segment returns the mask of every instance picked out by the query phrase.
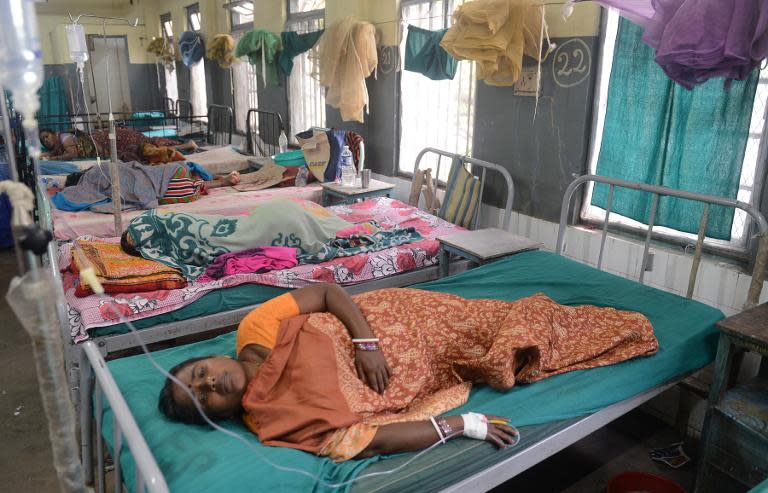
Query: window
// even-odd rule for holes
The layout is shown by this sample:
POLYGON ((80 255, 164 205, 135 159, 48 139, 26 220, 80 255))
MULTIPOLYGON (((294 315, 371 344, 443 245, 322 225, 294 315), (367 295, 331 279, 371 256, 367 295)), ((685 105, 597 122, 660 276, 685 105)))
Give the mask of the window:
POLYGON ((288 12, 289 14, 310 12, 325 9, 325 0, 288 0, 288 12))
MULTIPOLYGON (((471 155, 474 120, 475 81, 474 64, 469 62, 459 62, 457 71, 453 80, 434 81, 419 73, 402 70, 401 74, 400 91, 401 98, 400 109, 401 130, 400 135, 399 172, 409 174, 413 172, 417 155, 425 147, 429 146, 461 154, 471 155)), ((465 0, 401 0, 401 18, 404 24, 411 24, 428 30, 437 30, 449 27, 452 11, 465 0)), ((447 180, 450 164, 442 160, 439 179, 447 180)), ((426 156, 435 159, 434 163, 422 163, 436 170, 437 156, 426 156)), ((404 59, 405 34, 401 42, 401 59, 404 59)))
MULTIPOLYGON (((768 69, 764 67, 761 71, 752 111, 749 135, 742 167, 737 200, 758 206, 760 190, 755 190, 755 179, 762 175, 766 159, 765 148, 768 143, 766 136, 766 110, 768 106, 768 69)), ((608 9, 604 40, 600 56, 601 63, 598 82, 596 90, 597 108, 594 136, 590 152, 589 173, 596 173, 605 120, 608 95, 608 89, 619 22, 619 15, 614 9, 608 9)), ((747 247, 751 219, 745 212, 737 209, 734 216, 730 241, 707 238, 705 244, 721 252, 744 252, 747 247)), ((581 213, 582 220, 594 223, 604 223, 605 210, 592 204, 592 187, 588 187, 581 213)), ((696 235, 668 228, 655 226, 654 231, 668 239, 689 244, 695 243, 696 235)), ((608 223, 626 228, 645 231, 648 226, 639 222, 612 212, 608 223)))
POLYGON ((199 4, 196 3, 187 7, 186 9, 188 24, 189 29, 196 32, 200 31, 201 27, 201 16, 199 8, 199 4))
MULTIPOLYGON (((175 102, 178 98, 178 85, 176 73, 174 65, 169 65, 163 64, 165 80, 165 96, 175 102)), ((161 31, 161 35, 165 41, 171 53, 175 53, 175 50, 173 40, 173 27, 170 13, 167 13, 160 16, 161 31)))
MULTIPOLYGON (((325 89, 319 83, 316 65, 315 48, 298 56, 294 60, 294 66, 291 74, 288 78, 288 92, 291 136, 291 140, 295 139, 293 135, 313 127, 321 127, 325 125, 325 89)), ((320 30, 324 28, 324 0, 289 0, 289 12, 285 30, 302 33, 320 30)))
MULTIPOLYGON (((237 131, 244 133, 246 132, 246 118, 248 110, 258 108, 257 83, 257 75, 255 67, 247 62, 232 64, 232 70, 235 99, 235 123, 237 131)), ((233 34, 236 44, 244 33, 233 34)))
POLYGON ((190 90, 192 107, 194 116, 198 116, 201 117, 207 115, 207 93, 204 63, 202 59, 198 63, 190 67, 190 90))
POLYGON ((231 2, 226 6, 229 10, 232 29, 234 30, 242 28, 243 29, 253 24, 254 14, 254 7, 252 1, 241 1, 237 2, 231 2))
POLYGON ((173 24, 170 13, 167 13, 160 16, 160 20, 163 34, 166 38, 171 39, 173 38, 173 24))

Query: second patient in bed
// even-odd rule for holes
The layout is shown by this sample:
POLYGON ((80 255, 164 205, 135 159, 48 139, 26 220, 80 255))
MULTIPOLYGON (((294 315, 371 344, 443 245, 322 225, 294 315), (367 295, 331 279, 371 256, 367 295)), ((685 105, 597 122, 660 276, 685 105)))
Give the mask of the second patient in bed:
POLYGON ((170 370, 190 392, 168 379, 160 395, 159 409, 170 419, 192 423, 205 423, 192 402, 191 393, 211 419, 239 418, 264 444, 298 449, 339 460, 423 449, 440 439, 462 434, 504 447, 516 442, 515 432, 503 417, 470 413, 459 416, 440 416, 466 403, 472 385, 482 383, 504 391, 519 383, 531 383, 563 372, 612 364, 639 356, 652 356, 659 348, 650 323, 642 314, 592 306, 563 307, 541 293, 515 301, 464 299, 451 294, 410 289, 384 289, 350 297, 343 288, 328 284, 301 288, 264 303, 243 319, 237 331, 235 359, 217 356, 190 359, 170 370))
MULTIPOLYGON (((90 134, 77 130, 66 132, 59 132, 49 129, 41 129, 40 134, 41 143, 50 151, 41 155, 41 159, 56 160, 68 160, 100 157, 104 158, 110 155, 109 130, 95 130, 90 134)), ((182 160, 184 156, 169 155, 161 156, 160 150, 167 149, 174 151, 193 151, 198 147, 193 140, 184 143, 161 137, 146 137, 140 132, 125 128, 116 128, 116 141, 119 161, 165 162, 176 160, 182 160)))

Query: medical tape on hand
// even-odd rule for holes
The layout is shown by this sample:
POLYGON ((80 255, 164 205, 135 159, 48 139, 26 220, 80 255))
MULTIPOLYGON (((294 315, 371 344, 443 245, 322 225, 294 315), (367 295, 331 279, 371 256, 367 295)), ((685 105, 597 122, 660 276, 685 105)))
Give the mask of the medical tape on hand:
POLYGON ((470 413, 462 414, 461 416, 464 422, 463 435, 474 439, 485 440, 487 436, 488 427, 486 415, 471 412, 470 413))

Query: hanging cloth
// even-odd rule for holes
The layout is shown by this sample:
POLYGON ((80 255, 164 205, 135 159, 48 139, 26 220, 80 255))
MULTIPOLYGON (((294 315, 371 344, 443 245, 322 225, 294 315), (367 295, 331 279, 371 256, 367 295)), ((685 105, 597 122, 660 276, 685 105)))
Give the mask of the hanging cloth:
POLYGON ((324 31, 322 30, 302 34, 292 31, 281 32, 282 50, 279 55, 278 63, 283 73, 287 76, 291 74, 294 64, 293 59, 297 56, 313 48, 317 43, 324 31))
POLYGON ((477 65, 477 79, 495 86, 511 86, 519 79, 524 54, 538 61, 542 61, 542 33, 546 31, 542 7, 531 0, 475 0, 459 6, 453 14, 454 23, 445 34, 440 44, 447 52, 459 60, 474 60, 477 65))
POLYGON ((228 34, 216 34, 210 44, 207 51, 207 58, 216 61, 222 69, 227 69, 239 61, 233 54, 235 43, 233 38, 228 34))
POLYGON ((335 23, 325 31, 319 42, 318 52, 320 75, 320 84, 327 88, 326 104, 339 109, 343 121, 364 121, 363 112, 369 101, 365 79, 372 74, 378 63, 375 34, 375 27, 370 23, 360 21, 352 15, 335 23))
POLYGON ((179 38, 179 48, 183 62, 188 68, 198 63, 203 57, 205 53, 205 47, 204 42, 200 34, 192 31, 184 31, 179 38))
POLYGON ((405 48, 405 54, 404 69, 409 71, 418 72, 433 80, 440 80, 453 79, 456 73, 458 61, 441 47, 440 43, 448 29, 432 31, 409 25, 405 48))
MULTIPOLYGON (((723 91, 720 81, 711 81, 688 91, 668 79, 654 61, 652 50, 642 42, 642 28, 622 18, 619 25, 609 86, 605 122, 597 168, 598 175, 651 184, 733 199, 737 197, 742 166, 749 133, 752 109, 759 73, 756 69, 746 81, 734 82, 729 91, 723 91)), ((660 197, 654 224, 696 234, 704 207, 702 203, 670 197, 660 197)), ((611 211, 644 223, 648 224, 652 200, 652 194, 621 188, 615 188, 611 211)), ((733 208, 711 206, 708 218, 707 237, 726 240, 730 239, 734 212, 733 208)), ((608 186, 599 183, 594 189, 592 203, 603 208, 607 207, 608 186)))
POLYGON ((741 0, 737 1, 701 0, 694 2, 679 0, 654 0, 655 14, 644 33, 643 41, 656 51, 656 61, 670 78, 689 89, 712 78, 721 77, 731 80, 746 80, 753 72, 768 55, 768 4, 763 0, 741 0))
POLYGON ((50 128, 57 131, 66 130, 71 126, 63 123, 57 124, 47 124, 47 117, 57 115, 70 115, 69 103, 66 94, 62 77, 58 76, 54 76, 45 79, 41 87, 38 91, 38 95, 40 100, 40 109, 38 113, 38 119, 39 123, 42 128, 50 128))
POLYGON ((276 35, 268 31, 259 29, 250 31, 243 36, 238 43, 234 53, 236 57, 247 56, 250 64, 255 65, 257 74, 260 74, 265 85, 279 86, 280 82, 277 66, 277 54, 280 47, 280 38, 276 35))

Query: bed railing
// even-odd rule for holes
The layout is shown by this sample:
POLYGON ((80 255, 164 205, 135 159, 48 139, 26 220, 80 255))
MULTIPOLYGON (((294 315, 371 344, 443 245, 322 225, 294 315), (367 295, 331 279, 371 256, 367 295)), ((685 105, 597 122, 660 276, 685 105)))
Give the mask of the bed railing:
POLYGON ((232 108, 228 106, 213 104, 208 107, 207 120, 207 127, 206 140, 209 144, 216 145, 227 145, 232 143, 232 135, 234 128, 234 116, 232 108))
POLYGON ((250 154, 262 156, 273 156, 279 152, 279 137, 281 132, 285 130, 280 113, 256 109, 249 109, 246 118, 247 144, 247 149, 250 154))
POLYGON ((768 222, 758 209, 749 204, 731 199, 657 186, 594 175, 584 175, 573 181, 568 187, 563 198, 556 248, 556 253, 563 255, 568 216, 574 193, 581 186, 591 182, 609 185, 597 265, 598 270, 602 267, 605 245, 609 227, 609 220, 615 188, 619 187, 642 191, 652 194, 652 203, 647 228, 640 272, 638 281, 642 284, 648 264, 649 252, 659 200, 663 196, 676 197, 703 203, 704 207, 700 221, 692 265, 690 272, 686 296, 692 298, 697 280, 706 233, 710 204, 743 210, 752 217, 757 228, 758 248, 752 272, 752 277, 744 309, 757 305, 761 293, 768 263, 768 222))
POLYGON ((486 174, 489 169, 497 172, 502 175, 506 183, 507 195, 504 210, 503 229, 508 229, 511 217, 511 212, 514 196, 514 186, 512 178, 508 171, 500 165, 467 156, 452 153, 429 147, 422 150, 417 156, 414 171, 419 171, 423 157, 428 154, 433 154, 438 156, 436 172, 433 176, 433 187, 436 192, 438 189, 439 179, 442 161, 442 157, 449 158, 448 167, 452 164, 455 159, 460 159, 462 163, 466 163, 481 168, 480 180, 479 203, 476 208, 474 217, 471 225, 471 229, 475 229, 479 223, 482 206, 482 201, 486 180, 486 174))
MULTIPOLYGON (((111 454, 114 461, 114 491, 122 491, 122 475, 120 459, 123 448, 123 439, 135 462, 135 482, 137 491, 143 491, 145 486, 150 493, 168 493, 169 489, 162 473, 114 379, 96 345, 90 341, 83 343, 83 350, 88 359, 95 378, 94 406, 97 443, 102 444, 102 432, 104 412, 103 398, 106 397, 112 412, 112 422, 115 447, 111 454)), ((100 493, 106 491, 106 482, 104 462, 104 452, 100 446, 95 449, 98 468, 96 480, 96 491, 100 493)), ((90 464, 92 457, 84 457, 84 462, 90 464)))

